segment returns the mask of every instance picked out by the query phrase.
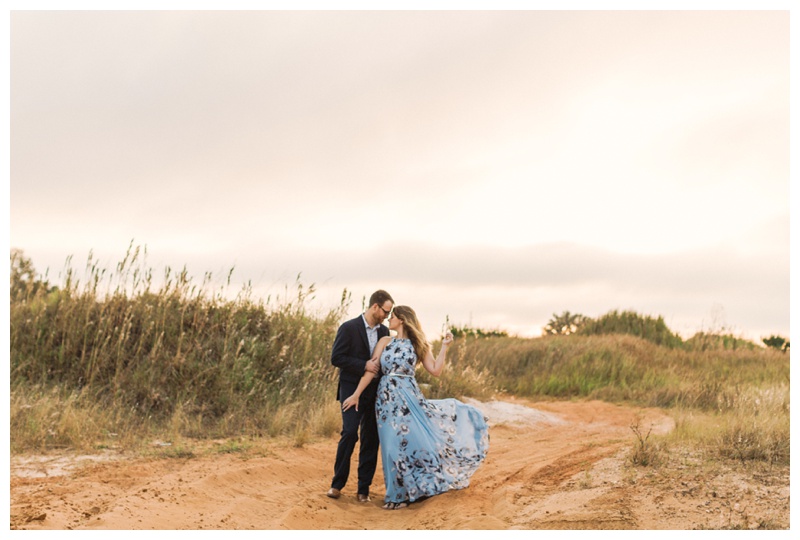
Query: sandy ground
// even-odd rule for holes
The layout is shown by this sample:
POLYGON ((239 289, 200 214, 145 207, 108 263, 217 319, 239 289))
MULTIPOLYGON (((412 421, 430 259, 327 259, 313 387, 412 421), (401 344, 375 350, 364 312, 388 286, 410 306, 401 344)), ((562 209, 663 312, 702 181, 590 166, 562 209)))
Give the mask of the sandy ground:
POLYGON ((789 468, 743 473, 734 468, 711 470, 687 456, 667 470, 631 466, 626 459, 636 439, 629 426, 639 417, 641 426, 663 434, 673 428, 673 421, 660 411, 627 408, 596 401, 531 403, 511 398, 479 405, 490 419, 490 448, 487 460, 475 475, 469 488, 440 495, 396 511, 382 511, 383 479, 379 463, 370 503, 356 502, 354 477, 338 501, 326 497, 337 439, 318 440, 297 449, 287 441, 269 441, 259 452, 202 452, 190 457, 133 458, 112 454, 79 457, 66 454, 42 456, 11 456, 11 529, 48 530, 73 529, 192 529, 320 530, 379 529, 447 530, 454 529, 667 529, 789 528, 789 468))

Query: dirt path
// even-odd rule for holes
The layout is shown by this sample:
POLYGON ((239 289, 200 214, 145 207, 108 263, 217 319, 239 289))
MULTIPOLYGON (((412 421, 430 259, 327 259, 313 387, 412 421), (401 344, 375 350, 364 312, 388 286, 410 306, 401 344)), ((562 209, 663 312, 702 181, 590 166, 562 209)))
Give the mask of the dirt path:
POLYGON ((735 519, 752 528, 758 514, 785 528, 789 526, 789 478, 747 485, 735 478, 717 478, 708 483, 693 473, 666 483, 626 465, 625 458, 635 439, 629 426, 637 418, 654 433, 670 431, 673 421, 659 411, 631 409, 600 402, 562 402, 530 404, 512 399, 479 404, 490 418, 490 452, 468 489, 443 494, 391 513, 380 509, 384 488, 379 463, 370 504, 356 503, 353 485, 348 485, 339 501, 325 497, 337 441, 333 438, 296 448, 285 442, 270 441, 261 453, 204 453, 201 457, 88 461, 75 469, 75 460, 50 456, 48 460, 13 457, 11 461, 11 529, 513 529, 676 529, 732 527, 735 519), (746 511, 735 510, 736 501, 745 502, 746 511))

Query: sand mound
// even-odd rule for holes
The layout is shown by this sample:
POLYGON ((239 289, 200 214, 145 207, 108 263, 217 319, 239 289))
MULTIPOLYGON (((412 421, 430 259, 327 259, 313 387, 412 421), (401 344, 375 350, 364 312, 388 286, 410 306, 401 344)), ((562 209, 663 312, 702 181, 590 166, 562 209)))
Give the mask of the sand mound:
POLYGON ((563 425, 568 422, 557 415, 539 410, 531 407, 505 401, 494 400, 487 402, 482 402, 473 399, 465 398, 463 402, 473 405, 483 412, 484 416, 488 417, 490 426, 500 425, 504 424, 533 426, 542 424, 549 425, 563 425))

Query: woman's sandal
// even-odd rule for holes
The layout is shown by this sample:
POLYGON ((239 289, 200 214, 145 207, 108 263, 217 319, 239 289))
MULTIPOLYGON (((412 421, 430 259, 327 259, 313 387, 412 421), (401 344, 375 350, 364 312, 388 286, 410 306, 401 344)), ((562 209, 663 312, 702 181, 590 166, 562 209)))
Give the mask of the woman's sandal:
POLYGON ((388 510, 396 510, 402 508, 404 508, 408 506, 408 502, 400 502, 398 503, 388 502, 382 506, 383 509, 388 510))

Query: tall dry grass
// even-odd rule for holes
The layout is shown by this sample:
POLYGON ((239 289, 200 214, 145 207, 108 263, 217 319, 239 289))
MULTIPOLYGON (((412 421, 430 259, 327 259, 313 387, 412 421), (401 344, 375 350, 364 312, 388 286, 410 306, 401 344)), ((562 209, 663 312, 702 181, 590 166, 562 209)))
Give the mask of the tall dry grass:
MULTIPOLYGON (((10 400, 11 451, 63 447, 86 448, 110 445, 131 448, 152 437, 252 437, 288 435, 300 446, 315 435, 331 436, 340 429, 340 414, 334 398, 337 373, 330 363, 330 348, 350 299, 345 290, 339 305, 321 313, 307 308, 315 288, 297 282, 279 298, 256 299, 248 285, 229 300, 230 272, 223 284, 216 284, 209 273, 198 283, 184 270, 165 269, 161 286, 154 286, 153 272, 146 264, 146 252, 133 247, 111 273, 90 257, 81 278, 68 264, 62 283, 54 287, 44 282, 12 254, 10 400)), ((590 398, 670 409, 678 422, 672 439, 709 447, 722 458, 789 463, 789 353, 758 347, 726 347, 723 340, 705 339, 702 347, 677 347, 630 335, 574 335, 523 339, 492 332, 462 332, 449 352, 447 367, 439 379, 419 370, 419 380, 430 398, 468 396, 486 400, 498 391, 536 399, 590 398)))
POLYGON ((788 466, 790 459, 790 390, 788 384, 776 384, 763 387, 752 386, 741 388, 739 393, 728 393, 719 400, 717 409, 711 411, 686 408, 677 409, 673 415, 676 421, 675 430, 667 437, 668 441, 683 443, 688 442, 720 457, 746 462, 751 461, 788 466))
MULTIPOLYGON (((665 440, 649 439, 649 444, 661 447, 668 441, 690 443, 720 457, 789 465, 790 404, 790 353, 755 346, 730 348, 720 341, 716 347, 695 350, 658 345, 642 338, 628 335, 568 335, 534 339, 504 338, 463 339, 455 345, 457 365, 481 376, 462 390, 468 394, 486 393, 484 383, 489 380, 496 390, 533 399, 587 398, 669 409, 677 422, 677 429, 665 440)), ((637 443, 642 443, 646 436, 639 432, 637 443)))
POLYGON ((279 299, 256 300, 247 285, 232 300, 227 298, 230 274, 223 285, 215 285, 209 273, 197 284, 184 270, 165 269, 163 284, 154 288, 152 270, 145 266, 145 252, 132 248, 111 274, 90 257, 82 278, 68 265, 63 282, 57 287, 41 287, 34 279, 12 288, 10 316, 11 443, 13 449, 82 446, 109 433, 144 436, 154 432, 180 434, 191 437, 220 437, 234 434, 261 435, 288 434, 302 439, 310 433, 331 432, 330 406, 334 406, 335 370, 330 364, 330 346, 350 297, 345 290, 340 305, 322 313, 310 312, 307 305, 315 290, 298 282, 279 299))
POLYGON ((647 406, 668 407, 680 406, 707 410, 716 408, 743 388, 789 384, 789 354, 762 348, 732 350, 721 348, 713 350, 695 351, 660 346, 635 336, 623 335, 592 336, 570 335, 525 339, 511 337, 503 338, 464 339, 454 345, 457 361, 480 373, 487 373, 499 391, 535 398, 581 397, 613 401, 628 401, 647 406))

